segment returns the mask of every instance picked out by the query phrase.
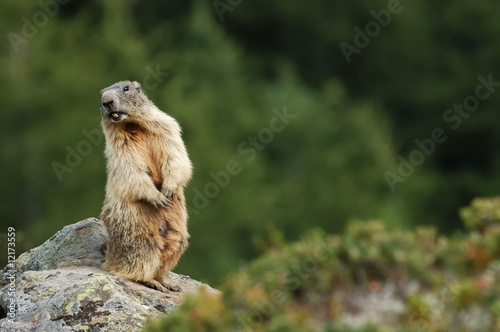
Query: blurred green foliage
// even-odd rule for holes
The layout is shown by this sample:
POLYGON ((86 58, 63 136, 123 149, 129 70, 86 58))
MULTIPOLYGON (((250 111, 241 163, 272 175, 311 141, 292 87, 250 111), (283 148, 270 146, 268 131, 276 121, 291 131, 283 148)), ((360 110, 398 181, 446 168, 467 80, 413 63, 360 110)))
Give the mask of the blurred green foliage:
POLYGON ((465 226, 469 229, 474 229, 479 230, 493 224, 498 224, 500 221, 500 200, 497 196, 493 198, 476 198, 472 201, 471 205, 460 209, 460 217, 464 222, 465 226))
MULTIPOLYGON (((145 331, 332 331, 344 332, 351 331, 395 332, 440 331, 498 331, 500 327, 500 224, 498 220, 484 228, 482 232, 457 233, 452 236, 440 236, 434 227, 420 226, 410 232, 389 228, 383 221, 349 222, 341 235, 328 235, 319 230, 311 231, 298 242, 288 245, 273 241, 267 252, 236 273, 231 274, 222 285, 220 294, 215 295, 204 291, 190 296, 175 310, 160 319, 151 319, 145 331)), ((498 208, 482 206, 479 210, 484 213, 498 212, 498 208)), ((483 202, 487 200, 477 200, 474 205, 483 202)))
MULTIPOLYGON (((479 75, 497 80, 500 52, 499 5, 487 0, 443 4, 427 0, 401 2, 402 9, 348 64, 338 44, 343 42, 355 45, 355 26, 364 31, 366 24, 389 5, 384 1, 233 1, 225 12, 208 0, 146 3, 135 0, 71 1, 60 5, 54 0, 26 2, 7 0, 1 3, 0 31, 5 38, 0 53, 0 77, 4 83, 0 93, 3 111, 1 182, 1 249, 6 252, 6 227, 16 227, 17 254, 43 242, 63 226, 100 213, 105 186, 104 142, 94 143, 84 134, 100 132, 99 90, 121 79, 140 80, 149 97, 163 110, 179 120, 196 173, 186 192, 190 213, 191 244, 176 271, 216 285, 226 273, 258 254, 254 244, 272 228, 283 232, 285 240, 295 240, 312 227, 319 227, 329 233, 342 230, 347 219, 382 218, 395 227, 409 227, 418 223, 435 225, 445 232, 460 228, 456 211, 473 197, 499 194, 500 175, 496 174, 500 161, 496 152, 500 98, 494 92, 454 130, 442 117, 446 110, 475 92, 479 75), (428 140, 434 128, 443 128, 448 138, 391 191, 384 175, 387 171, 397 174, 401 156, 407 160, 417 148, 414 140, 428 140), (58 176, 53 162, 70 167, 58 176), (290 117, 277 123, 276 116, 286 111, 290 117), (237 169, 228 181, 223 172, 237 169)), ((6 255, 0 255, 0 266, 6 262, 6 255)))

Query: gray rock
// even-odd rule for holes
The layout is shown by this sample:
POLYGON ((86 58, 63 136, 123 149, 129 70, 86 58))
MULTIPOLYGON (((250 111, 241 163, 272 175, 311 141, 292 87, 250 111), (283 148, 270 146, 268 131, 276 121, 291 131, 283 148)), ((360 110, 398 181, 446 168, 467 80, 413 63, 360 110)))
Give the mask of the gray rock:
POLYGON ((178 305, 186 294, 197 292, 200 286, 215 294, 219 291, 188 277, 171 272, 166 277, 169 281, 182 286, 182 292, 173 292, 166 294, 146 287, 142 285, 108 273, 100 267, 105 258, 104 245, 107 234, 103 225, 96 218, 90 218, 65 227, 40 246, 20 255, 13 266, 6 266, 0 274, 0 331, 134 331, 143 327, 149 317, 161 315, 170 311, 178 305), (16 314, 12 320, 11 312, 16 314))

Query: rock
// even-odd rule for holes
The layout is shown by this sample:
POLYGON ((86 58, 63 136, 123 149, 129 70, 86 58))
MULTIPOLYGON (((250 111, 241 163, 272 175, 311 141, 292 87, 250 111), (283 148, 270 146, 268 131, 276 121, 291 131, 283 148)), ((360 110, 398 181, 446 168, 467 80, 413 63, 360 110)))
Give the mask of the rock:
POLYGON ((13 266, 6 266, 2 271, 0 282, 0 331, 132 331, 140 329, 144 326, 148 317, 159 316, 172 310, 180 303, 186 294, 197 292, 200 287, 214 293, 219 291, 188 277, 171 272, 166 276, 169 281, 182 287, 182 292, 162 293, 126 279, 106 272, 101 267, 105 257, 104 250, 107 234, 103 224, 93 217, 65 227, 41 245, 19 256, 13 266), (9 314, 15 305, 15 318, 11 319, 9 314), (15 282, 15 289, 11 281, 15 282))

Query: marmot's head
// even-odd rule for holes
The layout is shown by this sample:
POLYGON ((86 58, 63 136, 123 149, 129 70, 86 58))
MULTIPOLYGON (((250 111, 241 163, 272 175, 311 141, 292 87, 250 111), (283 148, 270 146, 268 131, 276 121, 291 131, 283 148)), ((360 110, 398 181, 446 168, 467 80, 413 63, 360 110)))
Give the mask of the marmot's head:
POLYGON ((124 121, 134 121, 142 116, 146 108, 145 106, 151 103, 141 89, 141 85, 135 81, 120 81, 100 91, 101 97, 101 109, 100 109, 104 123, 116 123, 124 121))

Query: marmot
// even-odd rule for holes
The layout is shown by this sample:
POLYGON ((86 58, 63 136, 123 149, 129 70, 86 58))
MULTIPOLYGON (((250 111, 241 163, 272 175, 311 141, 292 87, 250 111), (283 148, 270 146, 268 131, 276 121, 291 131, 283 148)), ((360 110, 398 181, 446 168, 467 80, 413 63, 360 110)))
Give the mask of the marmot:
POLYGON ((122 81, 100 91, 101 105, 102 125, 106 140, 107 176, 106 193, 101 216, 108 233, 106 260, 103 266, 106 270, 164 292, 182 290, 177 286, 171 285, 164 280, 163 276, 175 266, 188 244, 187 214, 183 189, 191 178, 192 166, 181 136, 181 129, 177 121, 157 108, 143 92, 138 82, 122 81))

